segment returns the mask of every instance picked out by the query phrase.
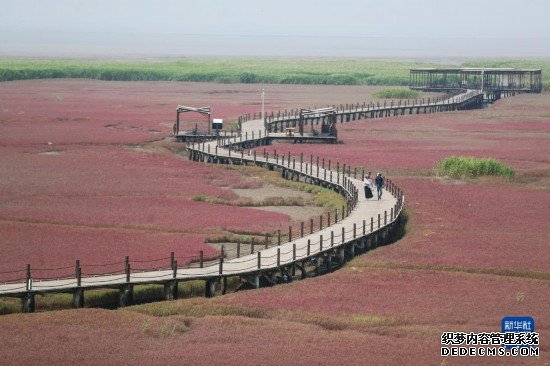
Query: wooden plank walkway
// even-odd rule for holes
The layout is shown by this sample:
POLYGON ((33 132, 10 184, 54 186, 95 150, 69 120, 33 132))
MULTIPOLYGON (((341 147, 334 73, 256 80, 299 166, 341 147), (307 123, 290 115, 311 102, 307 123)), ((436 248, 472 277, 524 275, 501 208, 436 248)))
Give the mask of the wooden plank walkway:
MULTIPOLYGON (((392 103, 381 105, 353 105, 339 108, 335 107, 336 111, 335 122, 342 123, 361 119, 376 118, 381 118, 393 116, 432 113, 475 108, 479 107, 483 101, 483 93, 478 90, 466 90, 461 93, 449 97, 444 99, 425 102, 408 103, 407 101, 401 101, 397 104, 392 103)), ((298 123, 299 119, 299 115, 289 115, 288 112, 279 112, 266 117, 265 125, 268 132, 279 132, 289 127, 295 127, 298 123)), ((311 125, 329 121, 330 116, 311 116, 304 119, 305 125, 311 125)))
MULTIPOLYGON (((269 138, 281 137, 281 134, 267 132, 270 123, 285 123, 293 120, 296 116, 286 116, 274 121, 240 119, 242 128, 239 136, 188 145, 190 159, 203 162, 262 166, 272 170, 279 170, 283 176, 289 179, 301 179, 309 183, 332 188, 345 196, 348 203, 346 209, 327 226, 313 233, 304 235, 277 246, 260 250, 256 253, 232 259, 220 258, 218 262, 199 268, 195 266, 179 267, 175 261, 170 269, 132 272, 128 262, 123 273, 81 277, 79 267, 72 278, 34 280, 29 275, 26 281, 0 284, 0 296, 21 297, 24 311, 34 311, 34 298, 36 294, 68 292, 73 293, 74 307, 82 307, 84 302, 84 290, 100 288, 116 288, 120 290, 120 306, 132 304, 133 285, 148 284, 163 284, 166 299, 177 298, 177 284, 181 281, 201 279, 206 281, 206 296, 213 296, 217 282, 222 284, 222 292, 228 276, 239 276, 254 287, 259 287, 261 277, 274 284, 279 277, 291 282, 298 270, 304 279, 308 274, 308 267, 313 266, 317 274, 322 264, 330 271, 333 261, 343 264, 347 258, 353 257, 357 251, 365 251, 383 242, 397 222, 403 207, 404 197, 400 189, 388 180, 381 200, 365 200, 362 178, 337 166, 336 170, 320 165, 301 161, 297 164, 296 159, 282 156, 257 156, 256 152, 245 154, 245 149, 269 143, 269 138)), ((413 108, 434 108, 438 111, 458 109, 462 105, 479 98, 479 92, 471 90, 434 104, 417 105, 413 108)), ((352 113, 387 113, 388 108, 382 107, 377 109, 369 108, 365 110, 352 109, 340 112, 344 115, 352 113)))

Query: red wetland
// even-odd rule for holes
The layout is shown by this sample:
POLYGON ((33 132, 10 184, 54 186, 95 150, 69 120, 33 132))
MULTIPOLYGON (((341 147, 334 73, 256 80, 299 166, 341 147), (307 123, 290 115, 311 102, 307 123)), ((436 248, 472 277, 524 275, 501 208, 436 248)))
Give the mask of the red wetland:
MULTIPOLYGON (((274 144, 267 151, 318 156, 362 169, 383 172, 404 190, 408 221, 404 238, 358 257, 333 274, 259 290, 238 292, 210 299, 196 298, 116 310, 84 309, 0 316, 0 358, 8 364, 51 363, 114 364, 272 364, 470 364, 472 359, 440 357, 440 336, 443 331, 496 332, 504 315, 533 315, 541 341, 539 357, 476 359, 485 364, 548 364, 550 328, 550 224, 550 97, 546 94, 508 97, 480 110, 357 121, 338 126, 339 145, 274 144), (432 171, 438 161, 451 154, 495 158, 517 170, 513 182, 499 179, 451 180, 435 177, 432 171)), ((275 230, 290 223, 289 216, 250 208, 219 205, 193 200, 199 194, 234 200, 236 194, 227 187, 245 184, 239 172, 189 161, 184 154, 173 153, 182 147, 169 140, 177 104, 213 106, 215 116, 230 121, 247 112, 259 112, 257 90, 267 88, 267 110, 369 101, 374 87, 313 86, 122 82, 75 80, 40 80, 0 83, 0 269, 23 268, 27 262, 38 268, 71 266, 77 258, 86 263, 121 261, 125 255, 138 259, 165 258, 173 251, 182 258, 195 256, 200 249, 213 256, 218 251, 203 240, 219 230, 248 231, 275 230)), ((190 127, 205 121, 191 117, 183 125, 190 127)))

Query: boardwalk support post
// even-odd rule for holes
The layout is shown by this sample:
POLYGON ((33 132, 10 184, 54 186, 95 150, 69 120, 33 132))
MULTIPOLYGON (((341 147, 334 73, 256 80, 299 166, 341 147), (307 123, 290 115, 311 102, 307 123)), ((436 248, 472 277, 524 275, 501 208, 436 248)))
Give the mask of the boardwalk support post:
POLYGON ((205 282, 205 296, 206 298, 210 298, 214 296, 215 295, 216 287, 216 281, 213 279, 207 279, 205 282))
POLYGON ((124 285, 120 288, 119 297, 119 305, 120 307, 124 307, 129 306, 133 304, 133 285, 131 284, 126 284, 128 285, 124 285))
POLYGON ((301 268, 300 266, 301 274, 301 279, 303 279, 307 278, 306 262, 308 261, 304 260, 301 263, 301 268))
POLYGON ((84 306, 84 290, 80 287, 73 290, 73 308, 83 308, 84 306))
POLYGON ((31 313, 35 312, 35 296, 34 292, 30 291, 29 291, 25 293, 21 299, 22 301, 22 312, 25 313, 31 313))
POLYGON ((80 261, 76 259, 75 269, 75 273, 77 282, 77 286, 78 287, 73 290, 73 307, 76 308, 80 308, 84 307, 84 292, 82 288, 81 287, 81 272, 80 261))
POLYGON ((172 280, 163 284, 163 292, 164 300, 168 301, 170 300, 174 300, 178 299, 178 283, 176 280, 172 280))
POLYGON ((222 244, 221 251, 221 252, 219 260, 219 275, 221 276, 223 273, 223 268, 224 258, 225 252, 224 247, 222 244))
POLYGON ((226 294, 227 292, 227 286, 228 288, 227 281, 227 276, 223 276, 221 279, 222 295, 226 294))

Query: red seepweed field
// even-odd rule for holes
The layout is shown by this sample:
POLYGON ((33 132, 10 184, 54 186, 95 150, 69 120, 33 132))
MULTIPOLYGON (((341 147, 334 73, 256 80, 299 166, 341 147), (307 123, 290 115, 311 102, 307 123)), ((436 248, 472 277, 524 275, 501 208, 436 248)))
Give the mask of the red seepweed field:
MULTIPOLYGON (((192 200, 194 196, 204 195, 233 200, 238 196, 226 187, 238 186, 244 182, 237 172, 190 162, 186 157, 173 154, 169 149, 182 147, 164 139, 171 134, 176 105, 183 101, 199 105, 211 102, 212 86, 198 85, 204 90, 192 93, 195 85, 170 83, 114 83, 83 81, 30 81, 0 84, 0 144, 1 160, 0 201, 1 251, 5 254, 0 262, 0 272, 24 268, 28 262, 35 269, 68 267, 69 272, 78 258, 83 264, 99 264, 123 261, 126 255, 135 260, 167 258, 173 250, 179 263, 183 264, 197 258, 201 249, 207 257, 216 255, 217 250, 204 243, 205 238, 224 229, 247 232, 273 231, 290 221, 285 215, 242 207, 224 206, 224 215, 216 215, 219 205, 192 200)), ((251 109, 238 100, 215 107, 217 117, 232 118, 251 109)), ((65 271, 48 271, 49 275, 66 275, 65 271)), ((46 274, 34 271, 38 277, 46 274)), ((2 280, 13 279, 7 275, 2 280)))
MULTIPOLYGON (((549 359, 550 237, 550 98, 545 94, 505 98, 482 110, 357 121, 337 126, 341 145, 273 145, 269 151, 311 154, 365 169, 384 172, 404 190, 409 218, 405 237, 395 243, 364 254, 333 274, 259 290, 239 292, 210 299, 185 299, 116 310, 85 309, 25 315, 15 314, 0 317, 0 358, 11 364, 45 363, 252 364, 470 364, 474 359, 440 357, 440 334, 445 331, 498 332, 504 315, 533 315, 541 342, 539 358, 487 358, 476 360, 484 364, 547 364, 549 359), (430 173, 439 160, 452 154, 495 158, 517 169, 515 181, 483 178, 472 181, 445 180, 430 173)), ((221 227, 251 231, 288 224, 288 216, 247 208, 215 205, 191 200, 192 195, 202 194, 231 198, 233 193, 223 187, 241 182, 236 172, 194 163, 165 149, 176 104, 213 105, 226 120, 258 109, 258 85, 228 85, 177 83, 121 83, 63 80, 0 83, 0 231, 1 269, 32 262, 40 266, 70 266, 77 257, 84 262, 108 261, 129 255, 136 258, 165 257, 171 250, 181 257, 215 249, 204 243, 204 238, 221 227)), ((292 86, 267 86, 269 109, 357 102, 370 99, 370 87, 292 86)))

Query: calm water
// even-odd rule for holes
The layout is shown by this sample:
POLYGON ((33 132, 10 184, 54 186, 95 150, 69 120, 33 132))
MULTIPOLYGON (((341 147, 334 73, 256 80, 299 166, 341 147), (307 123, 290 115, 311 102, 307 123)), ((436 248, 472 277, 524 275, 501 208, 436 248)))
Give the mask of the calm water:
POLYGON ((3 29, 0 33, 0 57, 52 57, 129 59, 136 58, 173 58, 207 56, 237 57, 334 58, 409 58, 428 59, 449 62, 466 58, 550 58, 550 37, 545 38, 404 38, 368 37, 318 37, 209 35, 130 33, 81 33, 59 32, 15 32, 3 29))

